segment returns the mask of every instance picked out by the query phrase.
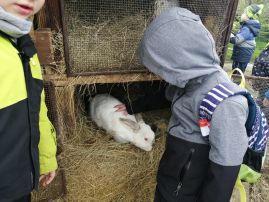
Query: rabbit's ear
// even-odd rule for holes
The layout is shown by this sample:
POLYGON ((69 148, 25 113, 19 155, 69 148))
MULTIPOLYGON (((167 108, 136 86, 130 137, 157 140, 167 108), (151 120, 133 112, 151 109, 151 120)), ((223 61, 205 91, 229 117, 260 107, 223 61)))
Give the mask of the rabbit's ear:
POLYGON ((135 132, 138 132, 140 129, 140 127, 138 123, 132 120, 124 118, 120 118, 119 120, 125 125, 130 128, 135 132))
POLYGON ((142 123, 140 122, 144 123, 144 121, 142 117, 141 113, 136 114, 134 115, 136 119, 137 122, 140 123, 142 123))

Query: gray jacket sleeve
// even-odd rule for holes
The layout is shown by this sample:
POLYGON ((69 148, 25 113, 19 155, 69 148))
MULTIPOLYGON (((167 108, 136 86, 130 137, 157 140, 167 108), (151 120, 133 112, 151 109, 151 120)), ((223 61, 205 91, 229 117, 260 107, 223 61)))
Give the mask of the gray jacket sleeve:
POLYGON ((219 104, 213 114, 211 122, 211 127, 209 136, 209 140, 211 147, 209 155, 209 159, 213 162, 223 166, 236 166, 241 164, 248 145, 248 139, 245 127, 245 123, 247 119, 248 113, 248 107, 247 100, 244 96, 239 95, 228 98, 219 104))

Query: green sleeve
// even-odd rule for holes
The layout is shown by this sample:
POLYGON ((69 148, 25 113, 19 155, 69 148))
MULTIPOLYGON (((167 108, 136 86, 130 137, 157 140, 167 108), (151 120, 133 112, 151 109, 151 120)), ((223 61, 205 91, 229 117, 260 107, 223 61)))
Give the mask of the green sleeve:
POLYGON ((39 120, 40 135, 39 150, 40 170, 40 174, 44 174, 50 172, 50 171, 54 171, 58 168, 56 157, 57 144, 56 141, 56 133, 55 129, 49 120, 47 116, 47 108, 45 104, 45 96, 44 91, 43 89, 41 96, 41 100, 39 120))

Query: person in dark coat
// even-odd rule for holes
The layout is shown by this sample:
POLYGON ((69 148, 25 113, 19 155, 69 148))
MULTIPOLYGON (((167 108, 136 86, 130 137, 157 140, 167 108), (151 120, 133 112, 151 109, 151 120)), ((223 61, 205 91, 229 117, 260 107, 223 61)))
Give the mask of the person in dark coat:
POLYGON ((252 74, 253 76, 268 77, 269 77, 269 43, 268 43, 264 50, 263 50, 255 60, 253 65, 252 74))

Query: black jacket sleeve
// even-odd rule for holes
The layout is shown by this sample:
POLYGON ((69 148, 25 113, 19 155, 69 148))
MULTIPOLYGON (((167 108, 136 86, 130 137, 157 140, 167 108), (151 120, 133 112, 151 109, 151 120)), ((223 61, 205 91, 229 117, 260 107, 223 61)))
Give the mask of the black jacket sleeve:
POLYGON ((141 112, 149 111, 158 109, 162 109, 170 107, 171 103, 171 102, 166 99, 165 96, 165 88, 161 88, 160 90, 153 94, 151 94, 140 97, 137 99, 128 104, 126 104, 126 109, 129 114, 135 114, 141 112))
POLYGON ((198 201, 201 202, 229 202, 231 197, 236 180, 240 169, 240 165, 238 166, 222 166, 211 161, 209 167, 207 175, 205 179, 205 181, 201 190, 201 194, 198 201))

